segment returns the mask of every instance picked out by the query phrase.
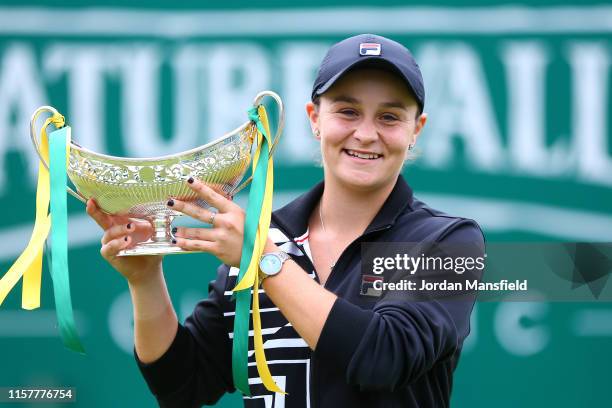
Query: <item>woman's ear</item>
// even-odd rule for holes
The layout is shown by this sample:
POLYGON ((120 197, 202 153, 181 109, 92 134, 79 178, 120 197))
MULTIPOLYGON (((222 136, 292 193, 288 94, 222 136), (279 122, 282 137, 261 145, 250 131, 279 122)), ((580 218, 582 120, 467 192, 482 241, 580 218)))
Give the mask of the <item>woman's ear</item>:
POLYGON ((411 145, 415 145, 418 138, 427 121, 427 117, 428 117, 427 113, 423 113, 419 115, 419 116, 416 120, 415 129, 412 138, 411 145))
POLYGON ((318 107, 312 102, 308 102, 306 105, 306 112, 308 116, 310 123, 312 133, 317 140, 320 140, 319 123, 318 107))
POLYGON ((405 160, 413 160, 418 157, 418 153, 415 153, 414 148, 417 140, 421 132, 427 121, 427 114, 422 112, 416 119, 415 128, 413 133, 407 150, 405 154, 405 160))

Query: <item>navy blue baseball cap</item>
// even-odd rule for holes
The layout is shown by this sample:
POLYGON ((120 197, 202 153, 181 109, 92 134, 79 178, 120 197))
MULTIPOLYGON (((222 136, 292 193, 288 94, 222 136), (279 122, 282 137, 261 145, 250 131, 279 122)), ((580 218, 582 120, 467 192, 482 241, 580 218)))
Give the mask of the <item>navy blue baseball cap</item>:
POLYGON ((327 91, 339 78, 352 69, 359 67, 369 67, 385 69, 395 73, 404 80, 413 94, 422 113, 425 99, 423 79, 418 65, 410 51, 400 43, 375 34, 361 34, 343 40, 335 44, 329 49, 320 66, 314 83, 311 96, 312 100, 327 91))

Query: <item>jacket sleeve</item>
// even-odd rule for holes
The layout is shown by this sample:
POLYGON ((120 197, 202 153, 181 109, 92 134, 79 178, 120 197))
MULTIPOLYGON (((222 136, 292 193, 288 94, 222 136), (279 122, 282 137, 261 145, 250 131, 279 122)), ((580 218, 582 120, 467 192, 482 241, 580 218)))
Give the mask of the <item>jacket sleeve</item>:
POLYGON ((231 344, 224 323, 223 309, 224 295, 229 266, 223 265, 218 268, 216 280, 209 283, 209 297, 199 302, 190 316, 186 318, 184 324, 178 324, 177 333, 168 350, 156 361, 146 364, 140 361, 134 347, 134 356, 138 366, 150 390, 158 401, 160 407, 199 407, 216 403, 224 393, 234 391, 231 369, 231 344))
MULTIPOLYGON (((469 333, 469 322, 474 300, 431 300, 425 301, 403 300, 395 297, 390 299, 382 299, 370 310, 363 309, 342 298, 337 298, 323 327, 315 352, 319 358, 335 362, 346 374, 346 383, 358 386, 363 390, 393 390, 407 385, 441 361, 460 351, 464 340, 469 333)), ((441 242, 448 244, 470 243, 475 253, 456 255, 467 256, 484 256, 484 239, 481 231, 475 222, 465 220, 447 232, 441 242)))

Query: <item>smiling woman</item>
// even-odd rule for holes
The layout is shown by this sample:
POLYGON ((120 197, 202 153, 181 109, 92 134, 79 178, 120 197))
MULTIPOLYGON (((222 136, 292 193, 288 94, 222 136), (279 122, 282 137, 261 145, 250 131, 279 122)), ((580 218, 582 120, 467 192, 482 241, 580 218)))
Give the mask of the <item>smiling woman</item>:
MULTIPOLYGON (((232 362, 232 341, 236 304, 231 300, 237 279, 244 234, 244 212, 238 205, 192 178, 188 186, 207 202, 212 202, 219 212, 203 211, 174 198, 167 205, 192 217, 211 224, 211 228, 178 228, 175 232, 177 246, 206 250, 222 261, 208 298, 200 302, 183 324, 179 323, 168 295, 159 258, 119 260, 115 254, 151 233, 139 225, 125 225, 102 214, 90 203, 87 210, 106 230, 101 253, 127 278, 134 306, 135 358, 144 377, 161 406, 189 407, 215 403, 224 393, 240 389, 245 395, 244 406, 259 406, 263 397, 268 405, 291 407, 436 407, 449 405, 453 373, 466 337, 474 300, 413 302, 409 297, 371 289, 372 276, 361 273, 361 242, 471 243, 474 253, 446 254, 477 258, 484 253, 484 238, 476 221, 441 213, 415 198, 400 172, 410 149, 414 146, 425 124, 423 79, 416 61, 403 45, 372 33, 347 38, 331 47, 321 63, 306 110, 315 138, 320 142, 325 180, 272 215, 271 227, 259 267, 263 290, 253 295, 263 311, 261 326, 270 372, 268 377, 276 384, 261 383, 252 334, 248 343, 249 379, 237 377, 232 362)), ((374 276, 378 279, 394 281, 395 276, 374 276)))

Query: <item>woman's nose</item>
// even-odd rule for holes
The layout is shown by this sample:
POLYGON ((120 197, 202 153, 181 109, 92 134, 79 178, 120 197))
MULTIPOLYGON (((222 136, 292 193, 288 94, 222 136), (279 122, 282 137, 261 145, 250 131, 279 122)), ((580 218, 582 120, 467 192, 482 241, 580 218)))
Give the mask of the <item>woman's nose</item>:
POLYGON ((368 120, 362 120, 358 125, 354 133, 354 137, 358 139, 365 144, 374 141, 378 139, 378 135, 377 130, 375 125, 372 121, 368 120))

